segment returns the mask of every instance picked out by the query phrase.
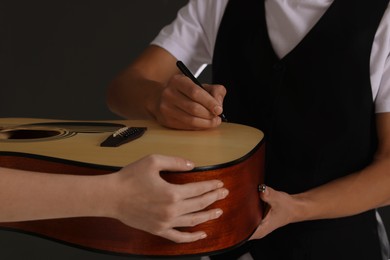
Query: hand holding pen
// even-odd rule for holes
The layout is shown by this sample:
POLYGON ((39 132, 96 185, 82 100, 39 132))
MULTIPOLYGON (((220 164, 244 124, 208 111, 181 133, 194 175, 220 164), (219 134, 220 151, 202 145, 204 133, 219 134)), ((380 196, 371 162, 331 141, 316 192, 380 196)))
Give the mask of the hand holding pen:
MULTIPOLYGON (((200 82, 197 79, 184 64, 182 61, 177 61, 176 65, 185 76, 189 77, 192 81, 194 83, 203 89, 205 89, 204 88, 200 82)), ((220 116, 222 121, 225 122, 227 122, 226 116, 223 113, 218 116, 220 116)))

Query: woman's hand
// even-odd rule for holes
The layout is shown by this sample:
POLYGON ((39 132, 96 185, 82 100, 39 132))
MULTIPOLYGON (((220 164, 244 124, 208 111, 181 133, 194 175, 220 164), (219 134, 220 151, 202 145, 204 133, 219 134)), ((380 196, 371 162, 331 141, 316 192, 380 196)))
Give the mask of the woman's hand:
POLYGON ((217 218, 222 215, 222 210, 217 208, 216 209, 202 210, 218 200, 225 198, 229 192, 223 187, 223 182, 216 180, 206 181, 195 183, 191 183, 179 185, 169 183, 160 177, 160 171, 187 171, 193 168, 193 163, 181 158, 158 155, 150 155, 124 168, 110 177, 114 179, 113 194, 115 210, 113 210, 115 218, 132 227, 178 242, 191 242, 204 238, 208 235, 204 231, 199 231, 191 233, 178 231, 175 227, 180 227, 195 226, 201 223, 217 218))

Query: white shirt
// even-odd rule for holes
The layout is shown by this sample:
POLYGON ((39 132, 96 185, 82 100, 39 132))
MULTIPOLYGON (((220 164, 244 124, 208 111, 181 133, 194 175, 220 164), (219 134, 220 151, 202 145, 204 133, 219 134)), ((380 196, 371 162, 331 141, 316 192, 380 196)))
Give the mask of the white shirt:
MULTIPOLYGON (((188 4, 179 10, 177 17, 171 24, 163 28, 157 37, 151 43, 163 47, 178 59, 183 61, 198 76, 206 65, 211 63, 218 29, 228 0, 190 0, 188 4)), ((266 0, 265 3, 268 32, 275 52, 281 58, 291 51, 303 38, 318 21, 334 0, 266 0)), ((384 112, 390 112, 390 5, 386 11, 377 30, 372 48, 370 64, 370 76, 373 96, 377 113, 384 112)))

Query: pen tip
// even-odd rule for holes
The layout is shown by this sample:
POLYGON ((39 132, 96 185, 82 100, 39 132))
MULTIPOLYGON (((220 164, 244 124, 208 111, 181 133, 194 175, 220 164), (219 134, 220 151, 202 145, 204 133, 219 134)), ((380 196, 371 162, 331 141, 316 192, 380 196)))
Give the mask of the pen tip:
POLYGON ((222 122, 228 122, 228 121, 225 115, 223 114, 220 115, 220 116, 222 120, 222 122))

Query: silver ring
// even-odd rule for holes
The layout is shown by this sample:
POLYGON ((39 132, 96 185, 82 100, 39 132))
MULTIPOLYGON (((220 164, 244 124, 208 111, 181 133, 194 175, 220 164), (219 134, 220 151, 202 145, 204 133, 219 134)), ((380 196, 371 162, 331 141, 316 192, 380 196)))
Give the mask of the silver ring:
POLYGON ((266 185, 264 184, 262 184, 258 186, 258 191, 264 193, 266 189, 266 185))

